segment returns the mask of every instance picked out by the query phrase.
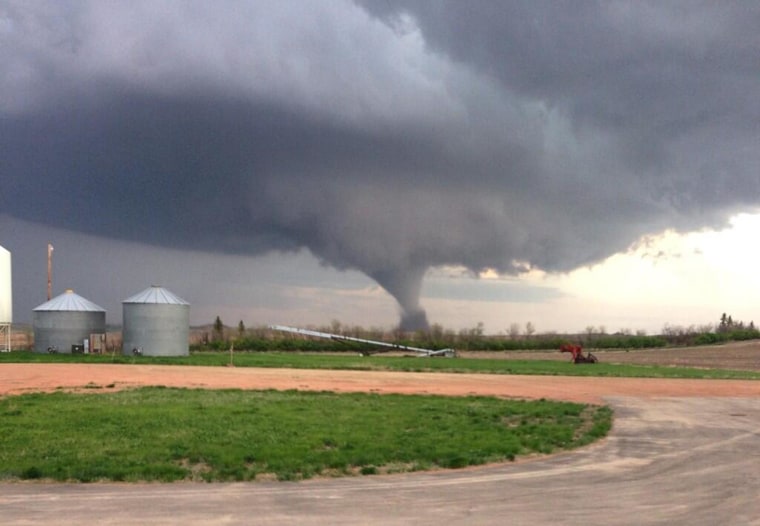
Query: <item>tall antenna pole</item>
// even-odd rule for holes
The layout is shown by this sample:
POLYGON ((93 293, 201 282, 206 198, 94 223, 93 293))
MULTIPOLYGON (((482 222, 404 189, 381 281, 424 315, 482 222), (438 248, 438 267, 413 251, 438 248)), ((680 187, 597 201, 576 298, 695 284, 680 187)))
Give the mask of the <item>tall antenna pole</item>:
POLYGON ((49 242, 47 249, 47 296, 48 302, 52 297, 52 255, 54 248, 49 242))

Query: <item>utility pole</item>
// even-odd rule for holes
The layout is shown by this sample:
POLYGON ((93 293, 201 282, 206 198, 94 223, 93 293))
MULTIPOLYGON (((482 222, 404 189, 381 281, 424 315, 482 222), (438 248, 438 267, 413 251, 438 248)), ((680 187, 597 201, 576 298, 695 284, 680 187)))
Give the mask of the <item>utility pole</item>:
POLYGON ((50 301, 52 297, 52 254, 54 249, 52 244, 48 243, 47 252, 47 300, 50 301))

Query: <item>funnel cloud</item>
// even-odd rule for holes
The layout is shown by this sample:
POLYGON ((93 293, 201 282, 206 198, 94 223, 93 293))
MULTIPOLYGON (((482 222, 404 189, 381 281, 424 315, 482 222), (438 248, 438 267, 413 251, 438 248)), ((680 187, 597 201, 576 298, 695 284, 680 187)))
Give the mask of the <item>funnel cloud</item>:
POLYGON ((252 255, 307 248, 327 266, 363 271, 399 302, 402 330, 426 329, 428 321, 419 296, 426 270, 446 264, 515 275, 531 267, 563 273, 629 248, 640 236, 672 228, 683 231, 723 227, 732 213, 757 210, 760 203, 760 76, 760 8, 752 2, 668 3, 390 1, 384 2, 183 2, 138 0, 130 2, 3 2, 0 6, 0 131, 1 212, 20 219, 103 236, 174 248, 252 255))

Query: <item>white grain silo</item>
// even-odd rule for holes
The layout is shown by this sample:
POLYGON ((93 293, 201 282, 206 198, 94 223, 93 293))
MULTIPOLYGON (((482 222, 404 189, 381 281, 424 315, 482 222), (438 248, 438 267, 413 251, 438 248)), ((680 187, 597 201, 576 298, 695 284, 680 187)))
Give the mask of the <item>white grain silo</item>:
POLYGON ((12 292, 11 253, 0 245, 0 352, 6 352, 11 350, 12 300, 12 292))
POLYGON ((106 313, 103 308, 73 292, 70 288, 64 293, 37 307, 33 310, 34 352, 48 352, 71 353, 77 350, 84 350, 85 341, 90 342, 95 337, 99 338, 106 333, 106 313))
POLYGON ((139 352, 146 356, 185 356, 189 354, 189 316, 190 304, 166 289, 155 285, 123 301, 123 354, 131 354, 139 352))

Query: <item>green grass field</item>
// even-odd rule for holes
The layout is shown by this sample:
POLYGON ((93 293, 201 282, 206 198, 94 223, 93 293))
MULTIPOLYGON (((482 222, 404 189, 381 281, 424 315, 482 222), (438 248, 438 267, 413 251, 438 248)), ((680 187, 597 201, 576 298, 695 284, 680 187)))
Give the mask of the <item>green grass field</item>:
MULTIPOLYGON (((432 372, 586 376, 627 377, 729 379, 760 379, 760 372, 679 367, 609 364, 578 365, 563 361, 517 360, 466 358, 397 357, 382 355, 366 357, 350 354, 343 355, 307 354, 292 352, 238 352, 233 355, 233 365, 240 367, 280 367, 284 368, 432 372)), ((136 357, 110 354, 102 355, 37 354, 29 352, 0 353, 0 363, 20 362, 158 364, 210 366, 223 366, 230 363, 230 354, 225 352, 204 352, 194 353, 187 357, 136 357)))
POLYGON ((216 391, 159 388, 155 387, 112 393, 73 393, 30 394, 0 398, 0 479, 46 479, 60 481, 162 481, 195 480, 212 481, 264 479, 295 480, 312 477, 397 472, 438 468, 454 468, 508 460, 537 453, 549 453, 581 446, 607 434, 613 417, 609 408, 553 401, 510 401, 485 397, 455 397, 222 390, 216 391))

